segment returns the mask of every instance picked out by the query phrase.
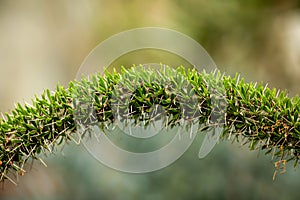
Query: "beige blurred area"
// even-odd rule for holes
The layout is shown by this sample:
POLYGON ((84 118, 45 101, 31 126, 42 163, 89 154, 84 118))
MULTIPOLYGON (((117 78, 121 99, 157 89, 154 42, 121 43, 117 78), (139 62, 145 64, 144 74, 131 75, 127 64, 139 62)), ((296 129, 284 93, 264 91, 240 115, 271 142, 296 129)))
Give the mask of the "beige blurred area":
MULTIPOLYGON (((129 29, 152 26, 172 29, 184 33, 199 42, 213 58, 221 71, 231 75, 238 72, 247 80, 267 83, 272 87, 289 90, 291 95, 300 94, 300 2, 295 0, 251 1, 186 0, 155 0, 151 1, 125 0, 100 1, 92 0, 76 0, 48 1, 30 0, 24 1, 0 0, 0 112, 10 112, 17 102, 29 102, 35 94, 40 95, 45 88, 54 90, 58 82, 67 88, 68 82, 76 78, 76 73, 84 59, 95 46, 112 35, 129 29)), ((187 153, 195 152, 190 156, 186 156, 169 168, 153 174, 137 175, 121 174, 105 167, 91 158, 84 148, 71 144, 66 146, 64 154, 58 153, 44 158, 49 167, 44 167, 39 161, 35 162, 29 172, 19 179, 19 183, 17 187, 7 181, 0 193, 0 199, 149 199, 240 199, 284 199, 284 195, 289 195, 290 199, 297 199, 300 174, 299 169, 295 172, 291 165, 287 174, 281 176, 277 182, 272 181, 273 165, 269 157, 265 159, 263 153, 257 158, 257 152, 249 152, 247 148, 241 148, 226 142, 215 149, 209 158, 199 161, 197 157, 198 146, 187 153)), ((147 51, 143 54, 131 55, 129 60, 125 58, 126 64, 140 64, 142 55, 147 56, 147 51)))

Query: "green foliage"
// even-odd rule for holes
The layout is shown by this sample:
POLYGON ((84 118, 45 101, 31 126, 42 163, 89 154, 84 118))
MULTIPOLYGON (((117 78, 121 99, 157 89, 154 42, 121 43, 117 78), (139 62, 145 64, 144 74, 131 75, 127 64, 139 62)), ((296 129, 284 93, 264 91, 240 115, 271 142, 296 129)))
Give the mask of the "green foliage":
POLYGON ((32 100, 33 105, 26 105, 17 104, 11 114, 6 113, 0 121, 0 180, 8 179, 14 181, 9 177, 9 173, 25 174, 24 165, 29 158, 42 160, 38 157, 41 152, 53 152, 56 146, 66 141, 75 140, 75 133, 80 133, 80 138, 90 131, 92 126, 97 125, 108 134, 117 119, 129 126, 133 120, 135 125, 142 123, 147 126, 159 119, 163 119, 163 126, 170 128, 177 126, 183 126, 187 129, 192 126, 199 126, 198 132, 217 127, 223 127, 222 138, 248 144, 250 150, 259 149, 265 150, 265 154, 272 153, 279 160, 275 163, 276 171, 288 161, 293 160, 297 165, 300 154, 300 140, 299 97, 288 98, 286 91, 279 92, 275 89, 271 89, 261 84, 247 83, 237 75, 234 77, 224 76, 218 72, 198 72, 194 69, 185 70, 182 66, 175 69, 164 66, 157 70, 153 70, 149 68, 135 67, 128 69, 122 68, 121 73, 114 72, 103 75, 99 74, 70 83, 67 89, 58 85, 54 93, 46 89, 39 99, 39 96, 32 100))

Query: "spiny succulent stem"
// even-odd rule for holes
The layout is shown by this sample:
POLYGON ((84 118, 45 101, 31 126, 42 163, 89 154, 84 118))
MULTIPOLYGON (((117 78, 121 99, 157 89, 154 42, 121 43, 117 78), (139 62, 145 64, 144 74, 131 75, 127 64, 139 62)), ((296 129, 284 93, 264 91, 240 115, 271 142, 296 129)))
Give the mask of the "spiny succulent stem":
POLYGON ((33 99, 32 105, 26 103, 25 105, 17 104, 11 114, 6 113, 0 120, 0 181, 7 179, 15 183, 7 174, 14 172, 24 176, 24 165, 29 158, 38 159, 46 166, 39 156, 40 152, 48 152, 52 153, 59 144, 71 140, 78 144, 80 143, 80 138, 89 132, 94 125, 98 125, 103 131, 110 132, 110 125, 116 126, 115 121, 119 121, 130 127, 133 119, 135 125, 147 126, 157 120, 163 120, 163 127, 170 128, 179 126, 180 130, 189 129, 192 136, 193 126, 199 126, 199 132, 217 127, 223 127, 222 138, 239 142, 241 138, 245 139, 251 150, 262 149, 279 159, 275 164, 275 169, 279 170, 281 165, 285 166, 287 161, 294 160, 296 165, 300 157, 300 102, 299 97, 288 98, 286 91, 277 91, 261 84, 253 83, 246 83, 237 75, 233 77, 226 76, 218 71, 209 73, 192 70, 185 70, 182 66, 175 69, 165 67, 157 71, 149 69, 139 68, 123 69, 121 73, 114 72, 103 75, 99 74, 77 81, 72 81, 67 89, 59 85, 54 93, 47 90, 39 97, 33 99), (83 131, 78 140, 74 139, 79 130, 83 131))

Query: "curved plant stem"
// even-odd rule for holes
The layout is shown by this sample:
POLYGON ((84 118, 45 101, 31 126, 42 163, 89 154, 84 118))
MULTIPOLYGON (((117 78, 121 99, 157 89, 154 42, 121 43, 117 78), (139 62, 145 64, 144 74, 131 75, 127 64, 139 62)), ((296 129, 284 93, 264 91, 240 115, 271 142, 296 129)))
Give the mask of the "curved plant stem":
POLYGON ((182 66, 175 69, 164 67, 158 70, 154 70, 134 67, 127 70, 123 68, 121 73, 114 72, 103 75, 98 74, 80 81, 71 82, 67 90, 59 85, 54 93, 47 90, 40 96, 32 100, 32 105, 27 104, 23 105, 17 104, 15 108, 10 114, 6 113, 0 121, 0 181, 7 179, 13 181, 8 174, 16 172, 21 175, 25 174, 24 165, 29 158, 38 159, 41 152, 51 152, 60 144, 66 141, 75 140, 75 133, 81 132, 81 136, 90 131, 92 126, 97 125, 104 131, 109 132, 109 125, 114 124, 117 119, 128 125, 130 120, 137 124, 142 122, 147 126, 159 118, 163 119, 165 127, 200 125, 198 132, 218 126, 223 128, 222 138, 248 144, 250 150, 259 149, 265 150, 265 154, 272 153, 277 159, 275 166, 277 170, 288 161, 293 160, 297 165, 300 154, 300 121, 299 117, 300 101, 298 97, 289 98, 285 91, 280 92, 275 89, 271 89, 261 84, 245 83, 243 79, 239 81, 239 76, 232 77, 222 75, 218 72, 198 72, 194 70, 185 70, 182 66), (162 108, 164 115, 158 110, 158 105, 162 108))

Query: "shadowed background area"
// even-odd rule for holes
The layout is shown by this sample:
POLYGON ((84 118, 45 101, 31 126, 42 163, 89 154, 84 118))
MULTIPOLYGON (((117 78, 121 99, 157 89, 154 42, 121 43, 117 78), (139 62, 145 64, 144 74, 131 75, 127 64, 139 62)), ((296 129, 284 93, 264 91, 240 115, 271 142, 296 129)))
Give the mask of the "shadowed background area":
MULTIPOLYGON (((289 90, 291 96, 300 93, 300 3, 296 0, 277 0, 273 1, 247 0, 243 1, 233 0, 229 2, 213 0, 191 0, 181 1, 177 0, 153 1, 106 1, 82 0, 44 1, 30 0, 25 2, 1 0, 0 8, 0 112, 10 112, 17 102, 30 102, 35 94, 40 95, 45 87, 54 90, 58 82, 67 88, 68 82, 76 78, 76 73, 84 59, 95 46, 112 35, 129 29, 150 26, 169 28, 184 33, 199 42, 213 58, 221 71, 232 76, 237 72, 248 81, 255 81, 267 83, 272 87, 289 90)), ((66 145, 54 155, 43 156, 48 166, 47 168, 37 161, 32 166, 28 165, 29 171, 20 179, 17 187, 7 181, 4 185, 4 189, 0 191, 1 199, 158 199, 299 199, 300 172, 289 163, 286 174, 277 176, 276 181, 272 180, 274 165, 270 156, 265 157, 263 152, 250 152, 247 148, 228 142, 220 142, 204 160, 199 160, 197 156, 200 142, 198 138, 189 150, 176 162, 169 167, 156 172, 139 175, 124 174, 105 167, 92 158, 83 147, 71 143, 66 145)), ((125 55, 117 60, 114 65, 128 65, 153 62, 169 62, 177 64, 184 60, 165 53, 146 50, 125 55)))

